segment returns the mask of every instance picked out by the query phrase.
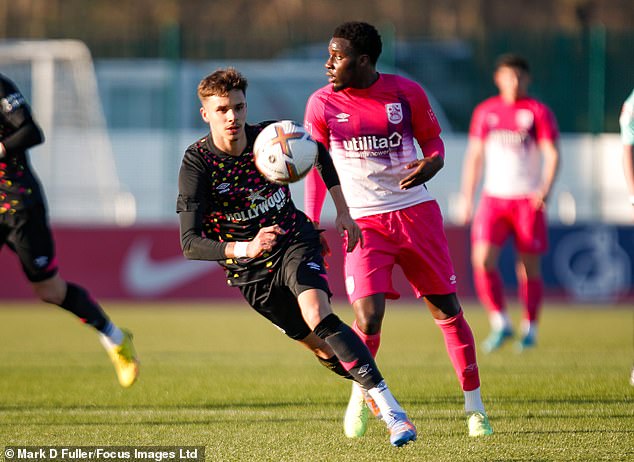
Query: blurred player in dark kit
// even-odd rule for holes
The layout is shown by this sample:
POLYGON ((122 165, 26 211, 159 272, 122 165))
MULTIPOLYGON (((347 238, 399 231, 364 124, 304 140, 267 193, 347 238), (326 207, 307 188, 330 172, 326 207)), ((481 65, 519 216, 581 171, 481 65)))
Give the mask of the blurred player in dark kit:
POLYGON ((108 317, 86 290, 74 283, 65 281, 59 274, 53 239, 49 226, 43 190, 30 166, 26 150, 43 142, 42 132, 34 120, 27 102, 15 84, 5 76, 0 73, 0 249, 5 243, 19 258, 25 275, 31 284, 35 293, 42 301, 60 306, 93 327, 99 332, 101 341, 113 363, 120 383, 124 387, 129 387, 136 381, 139 371, 139 367, 130 332, 120 329, 108 317))
MULTIPOLYGON (((251 125, 246 123, 247 107, 246 93, 247 81, 235 68, 219 69, 202 80, 198 87, 202 118, 210 126, 209 134, 191 145, 185 152, 179 175, 179 193, 177 203, 183 253, 189 259, 217 261, 225 270, 228 284, 237 287, 251 306, 289 336, 313 351, 322 364, 342 376, 350 376, 365 387, 382 414, 390 432, 391 445, 401 446, 417 438, 415 429, 385 383, 369 351, 354 332, 332 312, 329 290, 318 231, 292 201, 289 187, 269 182, 256 168, 253 155, 254 140, 268 122, 251 125)), ((317 165, 325 180, 337 209, 337 229, 342 236, 347 235, 349 252, 360 242, 360 230, 350 215, 339 184, 339 179, 326 150, 321 146, 317 165)))

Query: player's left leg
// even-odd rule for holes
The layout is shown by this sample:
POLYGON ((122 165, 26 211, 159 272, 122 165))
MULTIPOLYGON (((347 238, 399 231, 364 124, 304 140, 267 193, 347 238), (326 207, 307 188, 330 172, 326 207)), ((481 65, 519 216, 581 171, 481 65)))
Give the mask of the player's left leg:
POLYGON ((436 202, 428 202, 399 211, 401 219, 399 228, 408 239, 409 244, 404 244, 399 254, 399 262, 416 295, 423 298, 436 323, 442 332, 450 359, 460 382, 465 398, 465 409, 469 417, 469 432, 473 437, 492 433, 480 395, 480 383, 474 338, 470 327, 466 320, 455 292, 456 276, 450 256, 439 207, 436 202), (483 416, 480 420, 483 424, 476 427, 471 422, 476 414, 483 416))
POLYGON ((463 391, 465 402, 465 411, 467 415, 469 432, 469 436, 485 436, 493 433, 481 397, 479 372, 476 357, 475 341, 470 327, 465 318, 456 295, 456 293, 441 295, 425 295, 425 301, 430 312, 434 318, 435 322, 442 331, 447 351, 463 391))
POLYGON ((519 298, 524 308, 521 326, 521 337, 516 346, 517 350, 521 352, 536 345, 539 316, 541 310, 543 298, 543 283, 540 270, 541 256, 534 254, 530 254, 520 253, 517 265, 518 292, 519 298))
POLYGON ((519 200, 514 212, 513 219, 516 237, 516 242, 518 253, 518 261, 516 267, 519 298, 524 308, 524 313, 521 327, 522 335, 515 348, 521 352, 536 345, 537 327, 543 299, 543 284, 540 267, 541 263, 541 256, 548 250, 548 239, 545 208, 541 207, 536 209, 530 198, 519 200))

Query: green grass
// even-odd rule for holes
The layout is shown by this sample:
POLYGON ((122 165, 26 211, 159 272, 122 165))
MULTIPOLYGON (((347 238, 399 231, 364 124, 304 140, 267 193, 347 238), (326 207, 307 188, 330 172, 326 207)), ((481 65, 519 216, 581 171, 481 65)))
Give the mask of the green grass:
MULTIPOLYGON (((398 450, 390 446, 383 424, 372 420, 366 437, 354 441, 344 437, 341 424, 350 384, 327 372, 304 350, 242 304, 222 306, 183 304, 105 304, 114 321, 133 330, 143 366, 140 381, 129 390, 121 389, 94 333, 67 313, 41 304, 5 304, 0 311, 0 452, 5 445, 134 445, 205 445, 207 461, 378 461, 401 460, 460 461, 531 461, 634 460, 634 388, 627 382, 633 361, 633 313, 626 309, 590 309, 579 306, 552 306, 544 311, 538 349, 518 356, 510 346, 492 355, 479 354, 482 390, 495 434, 489 438, 474 439, 467 437, 460 390, 445 351, 440 332, 427 313, 395 302, 388 308, 378 362, 391 387, 419 429, 419 441, 398 450)), ((473 305, 465 308, 477 340, 482 340, 489 330, 482 310, 473 305)), ((349 307, 342 303, 335 308, 346 321, 352 320, 349 307)), ((513 309, 512 316, 517 320, 520 311, 513 309)))

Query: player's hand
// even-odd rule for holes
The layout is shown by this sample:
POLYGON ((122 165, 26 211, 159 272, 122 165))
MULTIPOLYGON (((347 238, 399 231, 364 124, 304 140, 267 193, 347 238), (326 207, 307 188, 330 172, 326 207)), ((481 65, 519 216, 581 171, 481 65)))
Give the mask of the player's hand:
POLYGON ((534 194, 531 198, 531 202, 536 211, 537 210, 545 209, 546 205, 547 197, 542 193, 541 192, 534 194))
POLYGON ((358 244, 363 248, 363 239, 360 228, 352 218, 349 213, 342 213, 337 215, 335 222, 337 231, 342 238, 346 239, 346 251, 351 252, 358 244))
POLYGON ((250 241, 247 246, 247 256, 250 258, 254 258, 259 256, 266 252, 270 252, 274 247, 276 245, 278 236, 286 234, 286 231, 282 229, 279 225, 272 225, 274 226, 265 227, 260 229, 254 239, 250 241))
POLYGON ((459 209, 458 214, 459 212, 458 220, 460 224, 467 225, 472 221, 473 217, 473 200, 464 197, 464 195, 460 197, 459 205, 459 209))
POLYGON ((438 155, 416 160, 406 165, 405 169, 413 171, 400 181, 400 189, 409 189, 429 181, 444 165, 444 159, 438 155))

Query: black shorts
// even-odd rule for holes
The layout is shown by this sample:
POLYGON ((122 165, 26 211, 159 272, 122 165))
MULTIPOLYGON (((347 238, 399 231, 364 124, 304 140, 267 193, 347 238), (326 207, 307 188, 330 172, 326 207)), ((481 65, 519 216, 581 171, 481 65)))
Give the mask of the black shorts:
POLYGON ((18 255, 24 272, 30 282, 39 282, 49 279, 57 273, 54 244, 44 205, 39 204, 24 210, 18 210, 15 214, 4 213, 0 214, 0 248, 6 243, 10 249, 18 255))
POLYGON ((319 233, 315 232, 301 234, 300 240, 290 245, 284 255, 280 266, 272 273, 270 278, 239 287, 245 299, 255 310, 274 324, 292 339, 301 340, 307 336, 311 330, 304 320, 296 298, 307 289, 320 289, 327 293, 329 298, 332 296, 327 280, 325 265, 321 253, 322 249, 319 238, 319 233))

